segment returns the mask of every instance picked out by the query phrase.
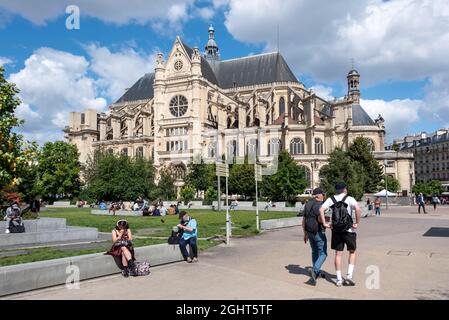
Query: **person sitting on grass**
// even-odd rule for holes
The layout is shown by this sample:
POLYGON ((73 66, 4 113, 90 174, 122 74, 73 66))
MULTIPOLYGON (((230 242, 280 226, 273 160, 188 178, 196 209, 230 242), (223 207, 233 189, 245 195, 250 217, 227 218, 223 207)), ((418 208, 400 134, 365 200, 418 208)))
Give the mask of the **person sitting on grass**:
POLYGON ((128 277, 131 270, 134 270, 134 260, 135 262, 134 250, 132 242, 133 239, 132 234, 127 221, 125 220, 120 220, 116 223, 116 227, 112 231, 112 238, 113 244, 110 250, 105 253, 116 257, 121 258, 122 266, 123 266, 122 273, 123 277, 128 277))
POLYGON ((189 263, 194 262, 194 263, 198 262, 197 233, 197 224, 196 220, 188 215, 186 211, 181 211, 179 216, 181 223, 177 225, 178 229, 182 231, 182 236, 179 241, 179 245, 180 249, 185 261, 189 263), (189 243, 192 253, 193 257, 191 258, 189 253, 186 248, 189 243))

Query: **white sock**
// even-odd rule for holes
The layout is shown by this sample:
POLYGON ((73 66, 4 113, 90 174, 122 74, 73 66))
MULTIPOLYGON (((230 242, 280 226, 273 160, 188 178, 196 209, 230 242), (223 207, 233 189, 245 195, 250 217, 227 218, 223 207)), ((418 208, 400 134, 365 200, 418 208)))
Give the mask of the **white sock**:
POLYGON ((348 269, 347 277, 350 278, 352 278, 354 269, 354 265, 353 264, 349 264, 348 269))
POLYGON ((336 271, 337 281, 342 281, 342 277, 341 270, 338 270, 336 271))

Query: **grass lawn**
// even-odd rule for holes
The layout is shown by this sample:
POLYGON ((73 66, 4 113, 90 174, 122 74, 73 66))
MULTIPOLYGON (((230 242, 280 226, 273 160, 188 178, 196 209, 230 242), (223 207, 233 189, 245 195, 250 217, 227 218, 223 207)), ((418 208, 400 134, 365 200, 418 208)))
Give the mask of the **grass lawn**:
MULTIPOLYGON (((155 217, 132 217, 108 216, 90 215, 90 208, 63 208, 51 209, 41 212, 40 217, 66 218, 68 226, 96 227, 100 232, 111 232, 115 225, 117 220, 123 218, 127 220, 135 236, 142 234, 148 237, 135 238, 133 242, 136 247, 165 243, 171 232, 172 227, 177 225, 179 221, 177 216, 155 217), (153 237, 163 237, 163 239, 157 239, 153 237)), ((23 249, 27 253, 18 255, 0 258, 0 266, 4 266, 82 255, 102 252, 106 252, 110 247, 111 243, 105 242, 102 247, 92 249, 70 250, 54 247, 50 247, 31 249, 23 249)), ((226 215, 224 211, 220 213, 207 210, 185 210, 197 220, 198 224, 198 234, 199 238, 205 238, 215 236, 225 236, 225 220, 226 215)), ((255 223, 255 211, 236 211, 231 213, 233 225, 233 236, 249 236, 258 234, 255 223)), ((260 220, 290 217, 296 216, 295 212, 264 212, 260 211, 260 220)), ((203 250, 222 243, 221 241, 207 240, 198 240, 199 249, 203 250)))
MULTIPOLYGON (((159 237, 168 237, 170 235, 172 227, 177 225, 179 221, 177 216, 153 217, 130 217, 90 215, 90 208, 75 208, 51 209, 41 212, 40 216, 44 217, 67 218, 67 225, 74 226, 96 227, 100 232, 110 232, 115 226, 117 220, 122 219, 127 219, 133 234, 138 234, 140 229, 154 229, 150 236, 159 237)), ((225 212, 216 212, 208 210, 195 210, 185 210, 198 221, 198 238, 205 238, 217 235, 225 235, 225 212)), ((255 211, 236 211, 231 213, 233 225, 233 236, 249 236, 257 234, 255 211)), ((294 217, 298 213, 292 212, 262 212, 260 214, 260 219, 263 220, 279 218, 294 217)))

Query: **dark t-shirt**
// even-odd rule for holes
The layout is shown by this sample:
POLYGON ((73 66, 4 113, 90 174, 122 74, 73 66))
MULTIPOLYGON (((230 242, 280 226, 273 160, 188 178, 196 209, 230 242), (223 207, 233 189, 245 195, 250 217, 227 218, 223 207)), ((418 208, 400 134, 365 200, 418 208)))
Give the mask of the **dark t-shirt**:
POLYGON ((319 228, 319 232, 324 230, 324 228, 323 224, 319 222, 320 210, 322 203, 322 202, 311 199, 305 204, 304 211, 304 216, 307 218, 313 215, 317 220, 319 228))

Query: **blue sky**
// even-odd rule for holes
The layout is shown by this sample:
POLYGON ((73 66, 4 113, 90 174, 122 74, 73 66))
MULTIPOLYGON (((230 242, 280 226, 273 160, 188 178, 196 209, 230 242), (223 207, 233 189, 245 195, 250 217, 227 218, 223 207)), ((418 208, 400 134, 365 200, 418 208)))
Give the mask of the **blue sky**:
POLYGON ((280 50, 299 80, 323 97, 343 96, 346 91, 346 74, 351 67, 352 58, 362 77, 362 105, 372 117, 382 114, 386 120, 387 141, 408 133, 433 130, 449 126, 449 90, 445 84, 449 78, 449 43, 449 5, 447 1, 394 0, 386 2, 379 0, 347 0, 336 3, 326 1, 286 0, 281 7, 268 0, 216 0, 212 1, 172 0, 164 2, 135 0, 64 1, 26 1, 0 0, 0 64, 4 65, 7 77, 19 86, 23 103, 17 113, 27 122, 21 130, 27 137, 41 142, 63 138, 61 128, 66 124, 69 111, 93 107, 103 111, 142 75, 153 70, 154 55, 159 51, 168 53, 176 35, 180 35, 187 44, 203 48, 208 36, 207 29, 211 22, 214 26, 222 60, 276 50, 278 41, 276 29, 279 24, 279 42, 280 50), (81 11, 79 30, 67 30, 65 7, 75 3, 81 11))

